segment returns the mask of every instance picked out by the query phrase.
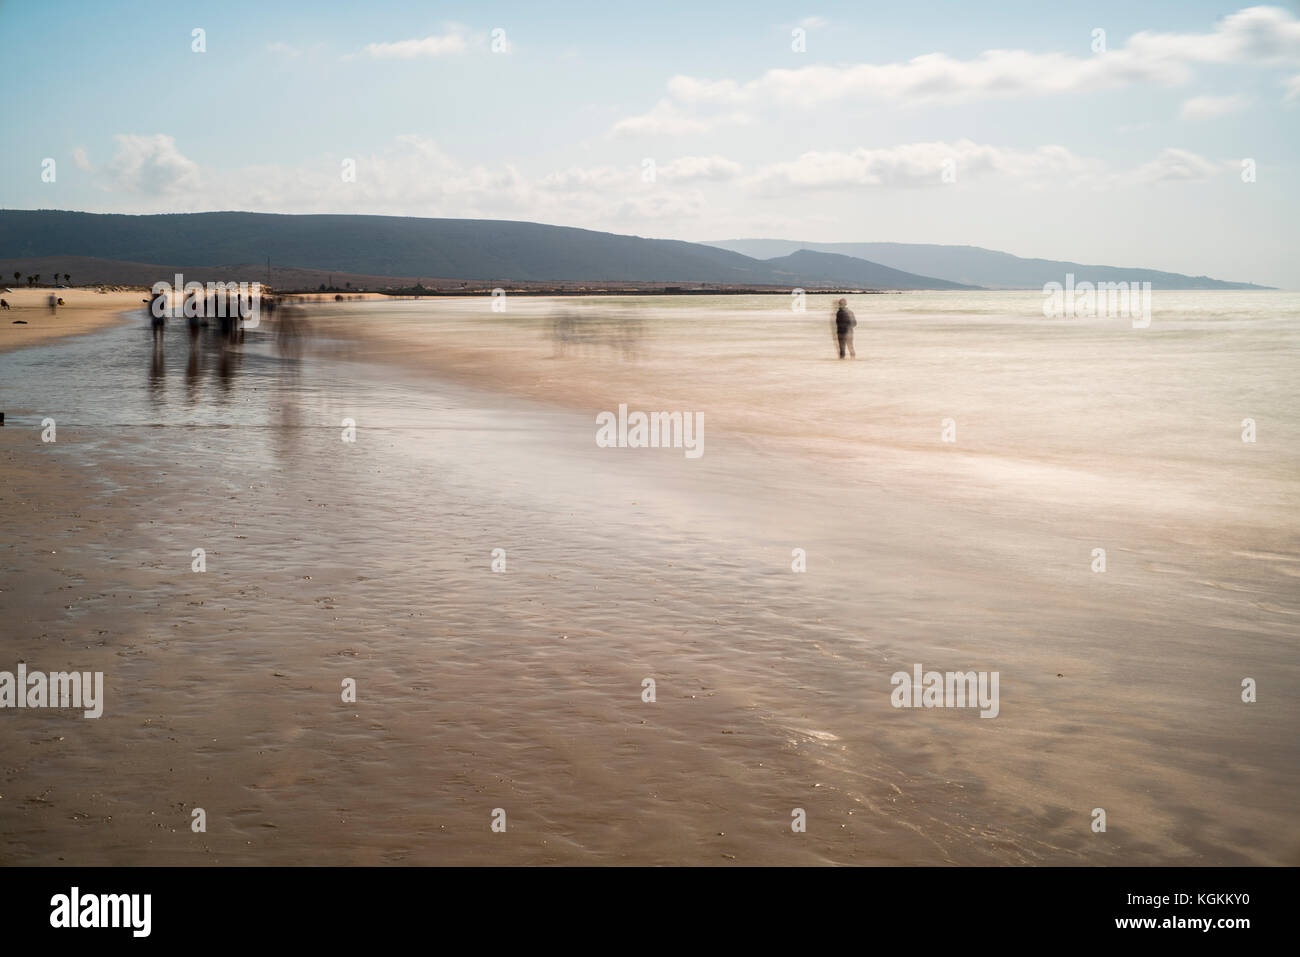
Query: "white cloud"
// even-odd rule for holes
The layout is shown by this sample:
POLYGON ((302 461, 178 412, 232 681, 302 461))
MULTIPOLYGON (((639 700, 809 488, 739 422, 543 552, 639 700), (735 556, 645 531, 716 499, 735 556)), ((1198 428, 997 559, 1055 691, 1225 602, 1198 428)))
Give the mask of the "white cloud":
POLYGON ((249 166, 236 169, 204 169, 200 178, 198 166, 180 154, 170 136, 122 136, 111 185, 121 196, 120 206, 135 212, 228 209, 275 212, 328 212, 440 217, 520 219, 620 231, 652 223, 668 223, 674 230, 702 220, 712 209, 707 197, 692 183, 720 182, 739 173, 739 165, 719 156, 683 157, 660 165, 657 182, 643 182, 640 164, 567 169, 529 178, 511 164, 466 164, 448 155, 433 141, 420 135, 401 135, 380 151, 347 157, 355 162, 355 181, 344 182, 340 156, 324 156, 300 166, 249 166))
POLYGON ((799 21, 799 26, 808 29, 815 29, 827 26, 829 22, 826 18, 819 16, 810 16, 804 18, 799 21))
POLYGON ((892 64, 813 65, 796 69, 773 69, 750 81, 673 76, 667 84, 667 94, 650 112, 618 121, 614 131, 689 133, 714 127, 719 119, 702 112, 710 108, 749 109, 777 106, 801 108, 848 101, 881 102, 904 107, 960 104, 980 99, 1027 97, 1123 88, 1143 82, 1172 86, 1188 82, 1196 63, 1300 64, 1300 20, 1277 7, 1253 7, 1223 18, 1209 34, 1134 34, 1123 47, 1102 54, 1082 56, 1014 50, 990 50, 965 61, 935 52, 892 64))
MULTIPOLYGON (((492 168, 478 164, 466 166, 444 153, 433 140, 418 135, 406 134, 395 138, 394 145, 383 152, 356 157, 356 182, 342 184, 337 163, 320 163, 319 185, 308 187, 319 191, 326 203, 398 211, 405 207, 421 210, 420 215, 447 216, 473 216, 485 209, 507 210, 516 207, 533 189, 511 163, 492 168)), ((286 187, 298 202, 312 202, 301 188, 286 187)))
POLYGON ((806 191, 830 191, 901 188, 949 188, 943 175, 947 169, 955 174, 955 182, 1000 178, 1025 188, 1059 187, 1099 189, 1170 182, 1202 181, 1235 168, 1234 161, 1214 161, 1182 149, 1166 149, 1155 159, 1132 169, 1115 171, 1098 159, 1079 156, 1060 145, 1046 145, 1033 150, 1016 150, 962 140, 951 142, 922 142, 886 148, 804 153, 796 159, 764 166, 742 182, 745 186, 765 195, 780 195, 806 191))
POLYGON ((702 132, 710 128, 718 122, 741 122, 745 121, 736 117, 715 120, 688 115, 667 98, 661 98, 655 106, 647 113, 626 118, 617 122, 612 129, 615 134, 676 135, 688 133, 702 132))
POLYGON ((1137 55, 1151 58, 1216 63, 1293 63, 1300 60, 1300 22, 1281 7, 1258 6, 1240 10, 1223 18, 1210 34, 1160 34, 1142 31, 1129 39, 1126 49, 1137 55))
POLYGON ((599 221, 610 224, 634 224, 650 222, 666 222, 675 230, 679 222, 700 219, 710 208, 703 195, 697 191, 676 192, 661 190, 649 190, 639 193, 626 195, 598 210, 599 221))
POLYGON ((1180 112, 1180 118, 1187 120, 1198 120, 1215 118, 1244 108, 1249 102, 1244 98, 1236 95, 1226 96, 1206 96, 1190 98, 1183 103, 1180 112))
POLYGON ((658 177, 670 182, 707 181, 717 182, 735 179, 743 170, 741 164, 717 155, 711 156, 685 156, 659 167, 657 171, 658 177))
POLYGON ((1239 169, 1238 160, 1214 161, 1185 150, 1174 148, 1167 148, 1154 160, 1117 176, 1114 181, 1120 185, 1146 185, 1164 182, 1201 182, 1228 171, 1239 169))
POLYGON ((340 156, 324 156, 298 167, 266 166, 203 170, 181 154, 170 136, 121 135, 118 155, 101 176, 120 192, 119 206, 134 212, 227 209, 275 212, 319 212, 528 220, 616 231, 648 231, 680 235, 710 228, 743 208, 750 219, 757 208, 769 220, 805 203, 808 193, 845 194, 870 190, 922 188, 952 189, 941 181, 946 160, 954 163, 959 185, 973 180, 1002 181, 1016 189, 1140 187, 1158 183, 1196 182, 1236 169, 1234 164, 1171 148, 1147 164, 1115 172, 1104 163, 1052 144, 1031 150, 1008 149, 966 140, 916 143, 843 152, 813 152, 758 168, 748 177, 740 164, 721 155, 684 156, 658 163, 654 182, 643 180, 641 163, 574 167, 529 177, 509 163, 490 165, 461 162, 425 136, 402 135, 374 153, 348 157, 355 161, 355 182, 343 181, 340 156), (794 196, 793 202, 753 203, 754 195, 794 196))
POLYGON ((296 57, 300 55, 302 51, 292 45, 279 41, 268 44, 266 48, 268 53, 290 57, 296 57))
POLYGON ((74 164, 81 170, 86 171, 91 170, 91 165, 89 161, 87 153, 84 147, 79 146, 74 148, 73 153, 74 164))
POLYGON ((539 188, 555 192, 592 191, 604 191, 612 189, 626 188, 632 181, 633 175, 630 171, 607 166, 588 168, 574 168, 554 172, 543 177, 538 183, 539 188))
POLYGON ((413 39, 387 43, 368 43, 363 49, 363 53, 373 58, 388 59, 408 59, 420 57, 433 57, 463 53, 468 47, 468 42, 464 31, 459 28, 454 28, 442 35, 431 35, 422 39, 413 39))
POLYGON ((746 184, 767 193, 801 190, 841 189, 859 187, 915 187, 944 185, 943 173, 951 169, 959 181, 996 174, 1022 180, 1045 179, 1077 181, 1102 175, 1101 163, 1076 156, 1062 146, 1045 146, 1033 151, 1017 151, 961 140, 952 143, 924 142, 877 149, 859 149, 849 152, 808 152, 793 160, 762 167, 746 184))
POLYGON ((118 151, 109 167, 113 186, 130 192, 155 196, 181 193, 195 190, 200 186, 199 167, 178 151, 173 136, 162 134, 149 135, 119 134, 114 137, 118 144, 118 151))
MULTIPOLYGON (((644 191, 643 166, 625 167, 602 166, 583 168, 576 167, 550 173, 537 181, 537 188, 554 193, 576 192, 597 193, 623 192, 628 193, 644 191)), ((744 167, 726 157, 716 156, 686 156, 655 166, 655 181, 664 183, 721 182, 736 179, 744 167)))

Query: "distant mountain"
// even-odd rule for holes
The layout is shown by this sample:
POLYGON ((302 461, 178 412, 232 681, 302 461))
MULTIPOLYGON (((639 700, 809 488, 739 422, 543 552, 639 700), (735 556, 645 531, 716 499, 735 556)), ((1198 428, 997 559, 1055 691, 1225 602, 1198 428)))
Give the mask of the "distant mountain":
POLYGON ((824 277, 839 285, 858 287, 866 289, 974 289, 979 287, 910 273, 859 258, 846 255, 800 249, 788 255, 764 260, 771 268, 793 275, 824 277))
POLYGON ((1148 269, 1081 264, 1072 262, 1022 258, 1007 253, 971 246, 892 243, 823 243, 767 239, 740 239, 706 243, 715 247, 770 261, 772 257, 786 256, 799 250, 809 250, 864 259, 896 269, 989 288, 1022 289, 1040 289, 1048 282, 1064 282, 1066 273, 1073 273, 1076 282, 1150 282, 1156 289, 1267 289, 1271 287, 1197 277, 1148 269))
POLYGON ((96 214, 51 210, 0 210, 0 259, 41 260, 51 257, 83 257, 127 263, 162 263, 193 268, 249 263, 359 275, 509 282, 566 281, 721 284, 747 286, 919 289, 951 288, 951 283, 838 256, 809 253, 774 264, 708 245, 514 221, 346 215, 288 215, 229 212, 146 215, 96 214))

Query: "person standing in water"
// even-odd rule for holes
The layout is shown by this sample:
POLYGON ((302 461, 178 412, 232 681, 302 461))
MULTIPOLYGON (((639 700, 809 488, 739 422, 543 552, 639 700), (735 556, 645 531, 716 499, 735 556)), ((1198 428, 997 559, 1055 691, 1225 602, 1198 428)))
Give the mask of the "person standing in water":
POLYGON ((838 300, 833 322, 839 353, 839 359, 845 359, 846 351, 850 357, 856 358, 853 339, 853 328, 856 324, 856 319, 852 311, 848 308, 846 299, 842 298, 838 300))
POLYGON ((169 306, 165 292, 155 292, 149 302, 149 307, 154 346, 159 347, 162 343, 165 324, 165 316, 169 306))

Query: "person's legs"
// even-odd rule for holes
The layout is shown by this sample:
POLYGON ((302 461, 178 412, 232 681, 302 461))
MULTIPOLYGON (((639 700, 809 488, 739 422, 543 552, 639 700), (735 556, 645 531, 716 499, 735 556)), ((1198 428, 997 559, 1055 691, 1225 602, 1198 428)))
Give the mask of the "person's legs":
POLYGON ((853 331, 851 328, 847 334, 846 338, 847 342, 848 350, 850 357, 856 358, 856 353, 854 347, 854 336, 853 331))
POLYGON ((839 358, 845 358, 846 352, 846 337, 844 333, 840 333, 837 337, 838 342, 839 358))

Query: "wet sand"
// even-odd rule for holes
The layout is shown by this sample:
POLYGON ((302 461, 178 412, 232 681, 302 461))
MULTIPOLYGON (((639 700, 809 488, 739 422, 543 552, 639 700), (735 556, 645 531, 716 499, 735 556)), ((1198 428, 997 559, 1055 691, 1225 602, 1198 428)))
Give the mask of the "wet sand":
POLYGON ((1 604, 8 663, 105 671, 108 701, 98 721, 51 709, 0 712, 0 820, 4 863, 1297 864, 1296 636, 1300 550, 1294 507, 1294 331, 1275 322, 1183 323, 1135 349, 1103 324, 1062 329, 992 317, 880 316, 871 337, 859 326, 859 364, 834 362, 818 315, 756 325, 749 303, 697 303, 677 315, 646 315, 635 343, 596 335, 557 354, 546 302, 485 318, 483 301, 341 306, 316 321, 321 337, 302 360, 280 358, 262 333, 230 353, 208 340, 194 357, 177 335, 157 359, 142 328, 121 328, 5 357, 0 391, 10 419, 0 435, 1 604), (594 414, 618 406, 705 411, 705 454, 595 447, 594 414), (891 708, 889 675, 917 663, 939 670, 998 670, 1001 714, 891 708), (1244 405, 1269 427, 1244 461, 1237 426, 1244 405), (943 415, 957 418, 957 447, 938 441, 943 415), (1240 703, 1241 677, 1259 680, 1260 701, 1240 703), (57 443, 40 442, 40 419, 59 421, 57 443), (1107 547, 1108 571, 1092 573, 1090 550, 1107 547), (808 550, 808 572, 791 573, 793 547, 808 550), (792 809, 807 810, 808 833, 791 833, 792 809), (1091 832, 1093 808, 1107 808, 1108 832, 1091 832), (342 679, 357 680, 358 702, 340 701, 342 679), (357 443, 341 442, 342 418, 356 419, 357 443), (191 572, 192 548, 206 548, 207 572, 191 572), (189 830, 194 807, 207 811, 207 833, 189 830), (507 811, 507 833, 490 831, 493 808, 507 811), (492 548, 506 549, 507 571, 491 571, 492 548), (643 678, 656 679, 657 702, 641 701, 643 678))

